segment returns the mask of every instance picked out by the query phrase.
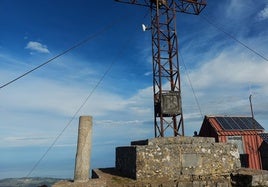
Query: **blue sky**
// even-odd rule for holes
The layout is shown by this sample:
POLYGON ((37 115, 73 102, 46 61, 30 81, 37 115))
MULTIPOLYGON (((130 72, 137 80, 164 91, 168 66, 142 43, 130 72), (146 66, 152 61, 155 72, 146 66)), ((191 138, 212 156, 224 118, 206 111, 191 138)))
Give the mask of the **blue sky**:
MULTIPOLYGON (((109 71, 101 83, 52 149, 33 172, 31 176, 72 178, 77 137, 78 115, 92 115, 94 120, 92 158, 92 167, 114 167, 114 147, 126 145, 131 141, 153 137, 153 105, 152 101, 151 44, 150 32, 142 32, 141 23, 150 24, 147 8, 117 3, 111 0, 103 1, 70 0, 66 1, 0 0, 0 81, 1 85, 57 55, 87 37, 94 36, 85 44, 19 80, 1 89, 0 90, 0 178, 15 177, 25 177, 66 125, 107 70, 109 71), (98 33, 105 28, 104 32, 98 33)), ((268 1, 238 0, 213 1, 208 0, 208 5, 201 16, 178 14, 177 19, 181 68, 183 110, 185 119, 186 135, 192 136, 194 131, 199 129, 204 115, 250 115, 248 96, 252 92, 255 118, 268 130, 268 79, 268 62, 229 37, 205 20, 206 17, 226 32, 267 58, 268 26, 268 1), (188 78, 190 78, 201 109, 201 115, 193 94, 188 78)))

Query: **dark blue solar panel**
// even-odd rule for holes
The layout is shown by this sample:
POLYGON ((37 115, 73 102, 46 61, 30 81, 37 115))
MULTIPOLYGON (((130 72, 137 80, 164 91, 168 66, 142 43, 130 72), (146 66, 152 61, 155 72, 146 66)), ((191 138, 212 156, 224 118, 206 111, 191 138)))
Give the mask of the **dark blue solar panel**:
POLYGON ((223 129, 226 130, 264 130, 264 129, 256 120, 251 117, 215 117, 218 122, 223 129))
POLYGON ((268 133, 262 133, 258 135, 264 140, 262 141, 265 141, 268 145, 268 133))
POLYGON ((249 120, 248 121, 248 126, 249 124, 251 129, 255 129, 264 130, 264 128, 254 119, 249 117, 245 119, 249 120))
POLYGON ((223 129, 231 129, 231 126, 227 123, 225 119, 221 117, 216 117, 216 119, 223 129))
POLYGON ((244 126, 248 128, 249 128, 245 122, 243 122, 245 121, 240 118, 238 117, 237 116, 236 121, 239 127, 243 127, 244 126))
POLYGON ((236 118, 226 118, 226 122, 227 120, 229 124, 233 124, 231 126, 233 127, 231 128, 235 130, 236 129, 240 129, 240 127, 238 123, 235 121, 237 121, 236 118))
POLYGON ((249 130, 252 126, 252 130, 253 128, 253 121, 252 121, 247 118, 244 119, 244 121, 246 122, 246 126, 248 127, 249 130))
POLYGON ((243 118, 239 117, 237 117, 237 121, 241 122, 239 123, 240 125, 240 127, 245 127, 245 129, 250 129, 250 126, 248 125, 248 121, 243 118))

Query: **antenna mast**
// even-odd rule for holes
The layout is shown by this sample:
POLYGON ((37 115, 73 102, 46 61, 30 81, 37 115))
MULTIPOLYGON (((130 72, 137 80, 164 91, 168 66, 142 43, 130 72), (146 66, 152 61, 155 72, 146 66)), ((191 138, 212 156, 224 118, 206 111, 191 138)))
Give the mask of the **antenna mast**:
POLYGON ((116 0, 114 1, 125 3, 149 7, 151 11, 151 23, 152 45, 153 76, 154 107, 154 121, 155 137, 163 137, 168 134, 168 130, 172 132, 174 136, 184 136, 184 124, 182 107, 181 96, 181 92, 178 51, 178 42, 176 28, 176 13, 179 12, 197 15, 206 7, 206 0, 116 0))

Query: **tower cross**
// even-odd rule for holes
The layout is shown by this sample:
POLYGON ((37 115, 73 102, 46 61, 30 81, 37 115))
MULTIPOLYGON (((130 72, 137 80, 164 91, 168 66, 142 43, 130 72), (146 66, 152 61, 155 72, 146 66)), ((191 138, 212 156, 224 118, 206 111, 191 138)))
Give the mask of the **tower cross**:
POLYGON ((181 97, 181 90, 180 77, 179 64, 178 43, 176 27, 176 13, 179 12, 197 15, 205 8, 206 4, 205 0, 114 0, 118 2, 148 7, 151 11, 151 28, 150 26, 152 41, 153 83, 154 109, 154 125, 155 137, 163 137, 172 133, 174 137, 179 135, 184 136, 184 124, 181 97))

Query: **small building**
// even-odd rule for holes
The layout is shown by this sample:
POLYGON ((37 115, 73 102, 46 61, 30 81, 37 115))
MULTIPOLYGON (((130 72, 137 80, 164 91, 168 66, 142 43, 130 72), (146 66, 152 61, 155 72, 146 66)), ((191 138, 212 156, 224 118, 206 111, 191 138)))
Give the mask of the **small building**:
POLYGON ((261 133, 259 134, 260 136, 263 140, 263 142, 261 144, 260 149, 259 147, 262 163, 262 168, 266 170, 268 170, 268 133, 261 133))
POLYGON ((243 167, 255 169, 264 169, 268 170, 268 133, 264 133, 264 129, 256 120, 251 117, 231 116, 205 116, 198 136, 205 137, 214 137, 216 142, 228 142, 233 143, 237 145, 240 156, 241 166, 243 167))

